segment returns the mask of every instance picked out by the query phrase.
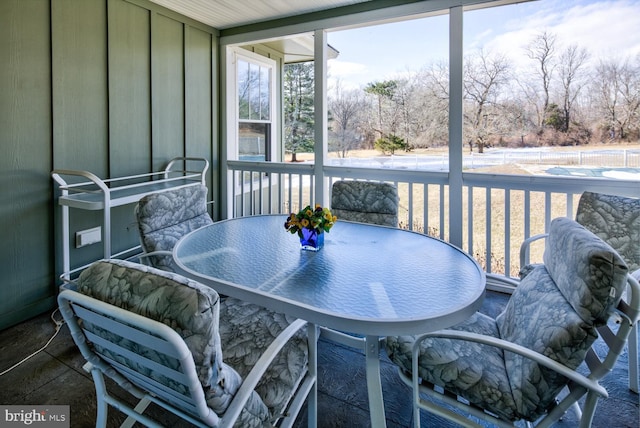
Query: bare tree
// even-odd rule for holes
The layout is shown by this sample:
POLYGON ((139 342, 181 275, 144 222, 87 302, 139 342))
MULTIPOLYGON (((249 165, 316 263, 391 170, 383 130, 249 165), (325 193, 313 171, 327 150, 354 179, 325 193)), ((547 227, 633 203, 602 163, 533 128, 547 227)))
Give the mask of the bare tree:
POLYGON ((562 109, 563 117, 561 130, 566 132, 570 129, 574 105, 582 87, 581 75, 583 67, 588 57, 588 53, 584 48, 580 48, 576 45, 571 45, 560 55, 559 70, 559 75, 562 87, 562 109))
POLYGON ((618 117, 619 105, 619 96, 618 85, 619 83, 620 65, 612 61, 600 61, 596 69, 595 78, 593 84, 594 88, 592 92, 595 94, 596 102, 596 107, 599 111, 603 124, 603 128, 609 132, 609 139, 616 139, 616 130, 619 125, 618 117))
POLYGON ((476 144, 479 153, 483 153, 485 145, 492 134, 497 132, 496 120, 500 120, 494 108, 497 104, 500 89, 508 83, 510 71, 510 62, 503 55, 491 55, 481 50, 477 55, 466 57, 464 72, 464 92, 467 103, 464 110, 465 126, 471 151, 476 144))
MULTIPOLYGON (((533 125, 531 128, 535 134, 538 144, 540 135, 534 131, 539 130, 544 120, 543 104, 541 94, 537 89, 535 84, 529 81, 523 80, 520 76, 516 79, 517 95, 513 98, 524 108, 525 122, 533 125)), ((524 137, 519 130, 521 143, 524 144, 524 137)))
POLYGON ((620 79, 619 88, 622 104, 622 114, 619 115, 621 132, 626 133, 625 138, 640 138, 640 55, 637 55, 634 62, 626 60, 620 74, 620 79))
MULTIPOLYGON (((432 146, 448 145, 449 82, 449 68, 447 63, 441 62, 435 62, 426 67, 417 74, 415 80, 419 83, 416 88, 419 95, 417 97, 418 107, 415 113, 417 117, 418 128, 423 140, 421 146, 427 147, 432 146)), ((420 139, 420 136, 415 137, 420 139)))
POLYGON ((339 157, 346 158, 348 151, 357 148, 363 139, 363 134, 361 121, 360 117, 365 107, 365 103, 359 90, 344 90, 338 80, 333 96, 329 100, 329 109, 331 120, 331 130, 329 136, 329 146, 330 150, 337 152, 339 157))
POLYGON ((597 106, 602 118, 602 125, 609 133, 609 139, 626 139, 631 132, 639 133, 640 111, 640 56, 633 64, 628 60, 618 62, 613 60, 600 62, 596 69, 594 84, 594 91, 597 95, 597 106))
POLYGON ((541 130, 546 122, 548 109, 550 102, 550 92, 552 77, 555 68, 554 61, 556 36, 545 31, 535 36, 527 48, 527 53, 528 57, 537 62, 537 73, 541 79, 542 99, 542 106, 541 110, 542 114, 541 121, 537 124, 541 130))

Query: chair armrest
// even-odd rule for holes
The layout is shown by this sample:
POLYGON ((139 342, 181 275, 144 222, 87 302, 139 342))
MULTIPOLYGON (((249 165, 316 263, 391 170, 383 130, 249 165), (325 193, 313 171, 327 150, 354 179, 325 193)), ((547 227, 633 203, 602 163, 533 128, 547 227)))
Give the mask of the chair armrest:
POLYGON ((222 421, 235 421, 240 414, 251 394, 273 360, 281 350, 298 331, 307 326, 307 321, 299 319, 292 323, 278 335, 261 356, 255 364, 252 369, 244 379, 242 383, 224 414, 222 421))
MULTIPOLYGON (((420 345, 426 338, 445 338, 462 340, 484 344, 495 347, 521 355, 534 361, 564 376, 579 385, 590 390, 603 397, 608 397, 607 390, 597 382, 586 377, 574 370, 568 368, 552 359, 520 345, 490 336, 469 332, 454 330, 442 330, 431 333, 427 333, 417 337, 412 350, 412 376, 417 377, 418 367, 418 360, 420 349, 420 345)), ((417 379, 413 384, 417 387, 417 379)))
POLYGON ((529 259, 530 255, 529 252, 531 244, 536 241, 548 237, 548 232, 543 234, 539 234, 528 238, 523 241, 520 247, 520 268, 522 268, 529 263, 529 259))
POLYGON ((144 252, 136 255, 140 262, 142 264, 153 267, 153 265, 149 262, 149 258, 153 256, 168 256, 173 257, 173 255, 172 251, 164 250, 156 250, 158 251, 148 252, 144 252))
POLYGON ((639 269, 627 275, 627 293, 628 291, 627 299, 629 299, 629 293, 632 298, 626 302, 623 298, 618 305, 618 313, 622 313, 627 318, 629 323, 633 326, 638 320, 640 316, 640 269, 639 269))

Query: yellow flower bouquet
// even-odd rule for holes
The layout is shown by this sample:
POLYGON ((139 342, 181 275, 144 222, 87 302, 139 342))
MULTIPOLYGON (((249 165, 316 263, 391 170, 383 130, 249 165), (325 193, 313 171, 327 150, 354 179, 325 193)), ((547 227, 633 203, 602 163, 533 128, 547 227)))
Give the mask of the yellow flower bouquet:
POLYGON ((301 241, 301 245, 303 249, 316 251, 323 245, 324 239, 324 232, 329 232, 337 220, 337 217, 332 214, 329 208, 316 204, 314 209, 309 205, 297 213, 291 213, 284 224, 285 229, 292 234, 297 234, 301 241))

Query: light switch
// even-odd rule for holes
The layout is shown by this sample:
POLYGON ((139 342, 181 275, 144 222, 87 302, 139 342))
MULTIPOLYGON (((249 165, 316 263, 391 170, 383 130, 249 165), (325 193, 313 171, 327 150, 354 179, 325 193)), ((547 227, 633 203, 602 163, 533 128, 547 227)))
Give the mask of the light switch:
POLYGON ((78 248, 89 245, 94 243, 101 242, 101 226, 76 232, 76 248, 78 248))

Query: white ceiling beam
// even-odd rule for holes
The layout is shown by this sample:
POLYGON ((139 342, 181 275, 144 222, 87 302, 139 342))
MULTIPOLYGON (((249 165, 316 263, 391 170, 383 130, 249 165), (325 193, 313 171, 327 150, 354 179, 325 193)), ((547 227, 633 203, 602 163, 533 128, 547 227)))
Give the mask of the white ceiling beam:
MULTIPOLYGON (((462 7, 467 10, 519 3, 536 0, 426 0, 355 13, 342 15, 323 19, 307 21, 289 25, 274 26, 269 28, 252 31, 250 25, 247 31, 235 34, 225 35, 223 29, 220 41, 221 45, 233 45, 262 40, 270 40, 297 34, 312 32, 319 29, 341 29, 360 26, 367 24, 398 21, 410 17, 424 17, 448 13, 449 9, 453 7, 462 7)), ((259 27, 264 27, 265 23, 261 23, 259 27)))

